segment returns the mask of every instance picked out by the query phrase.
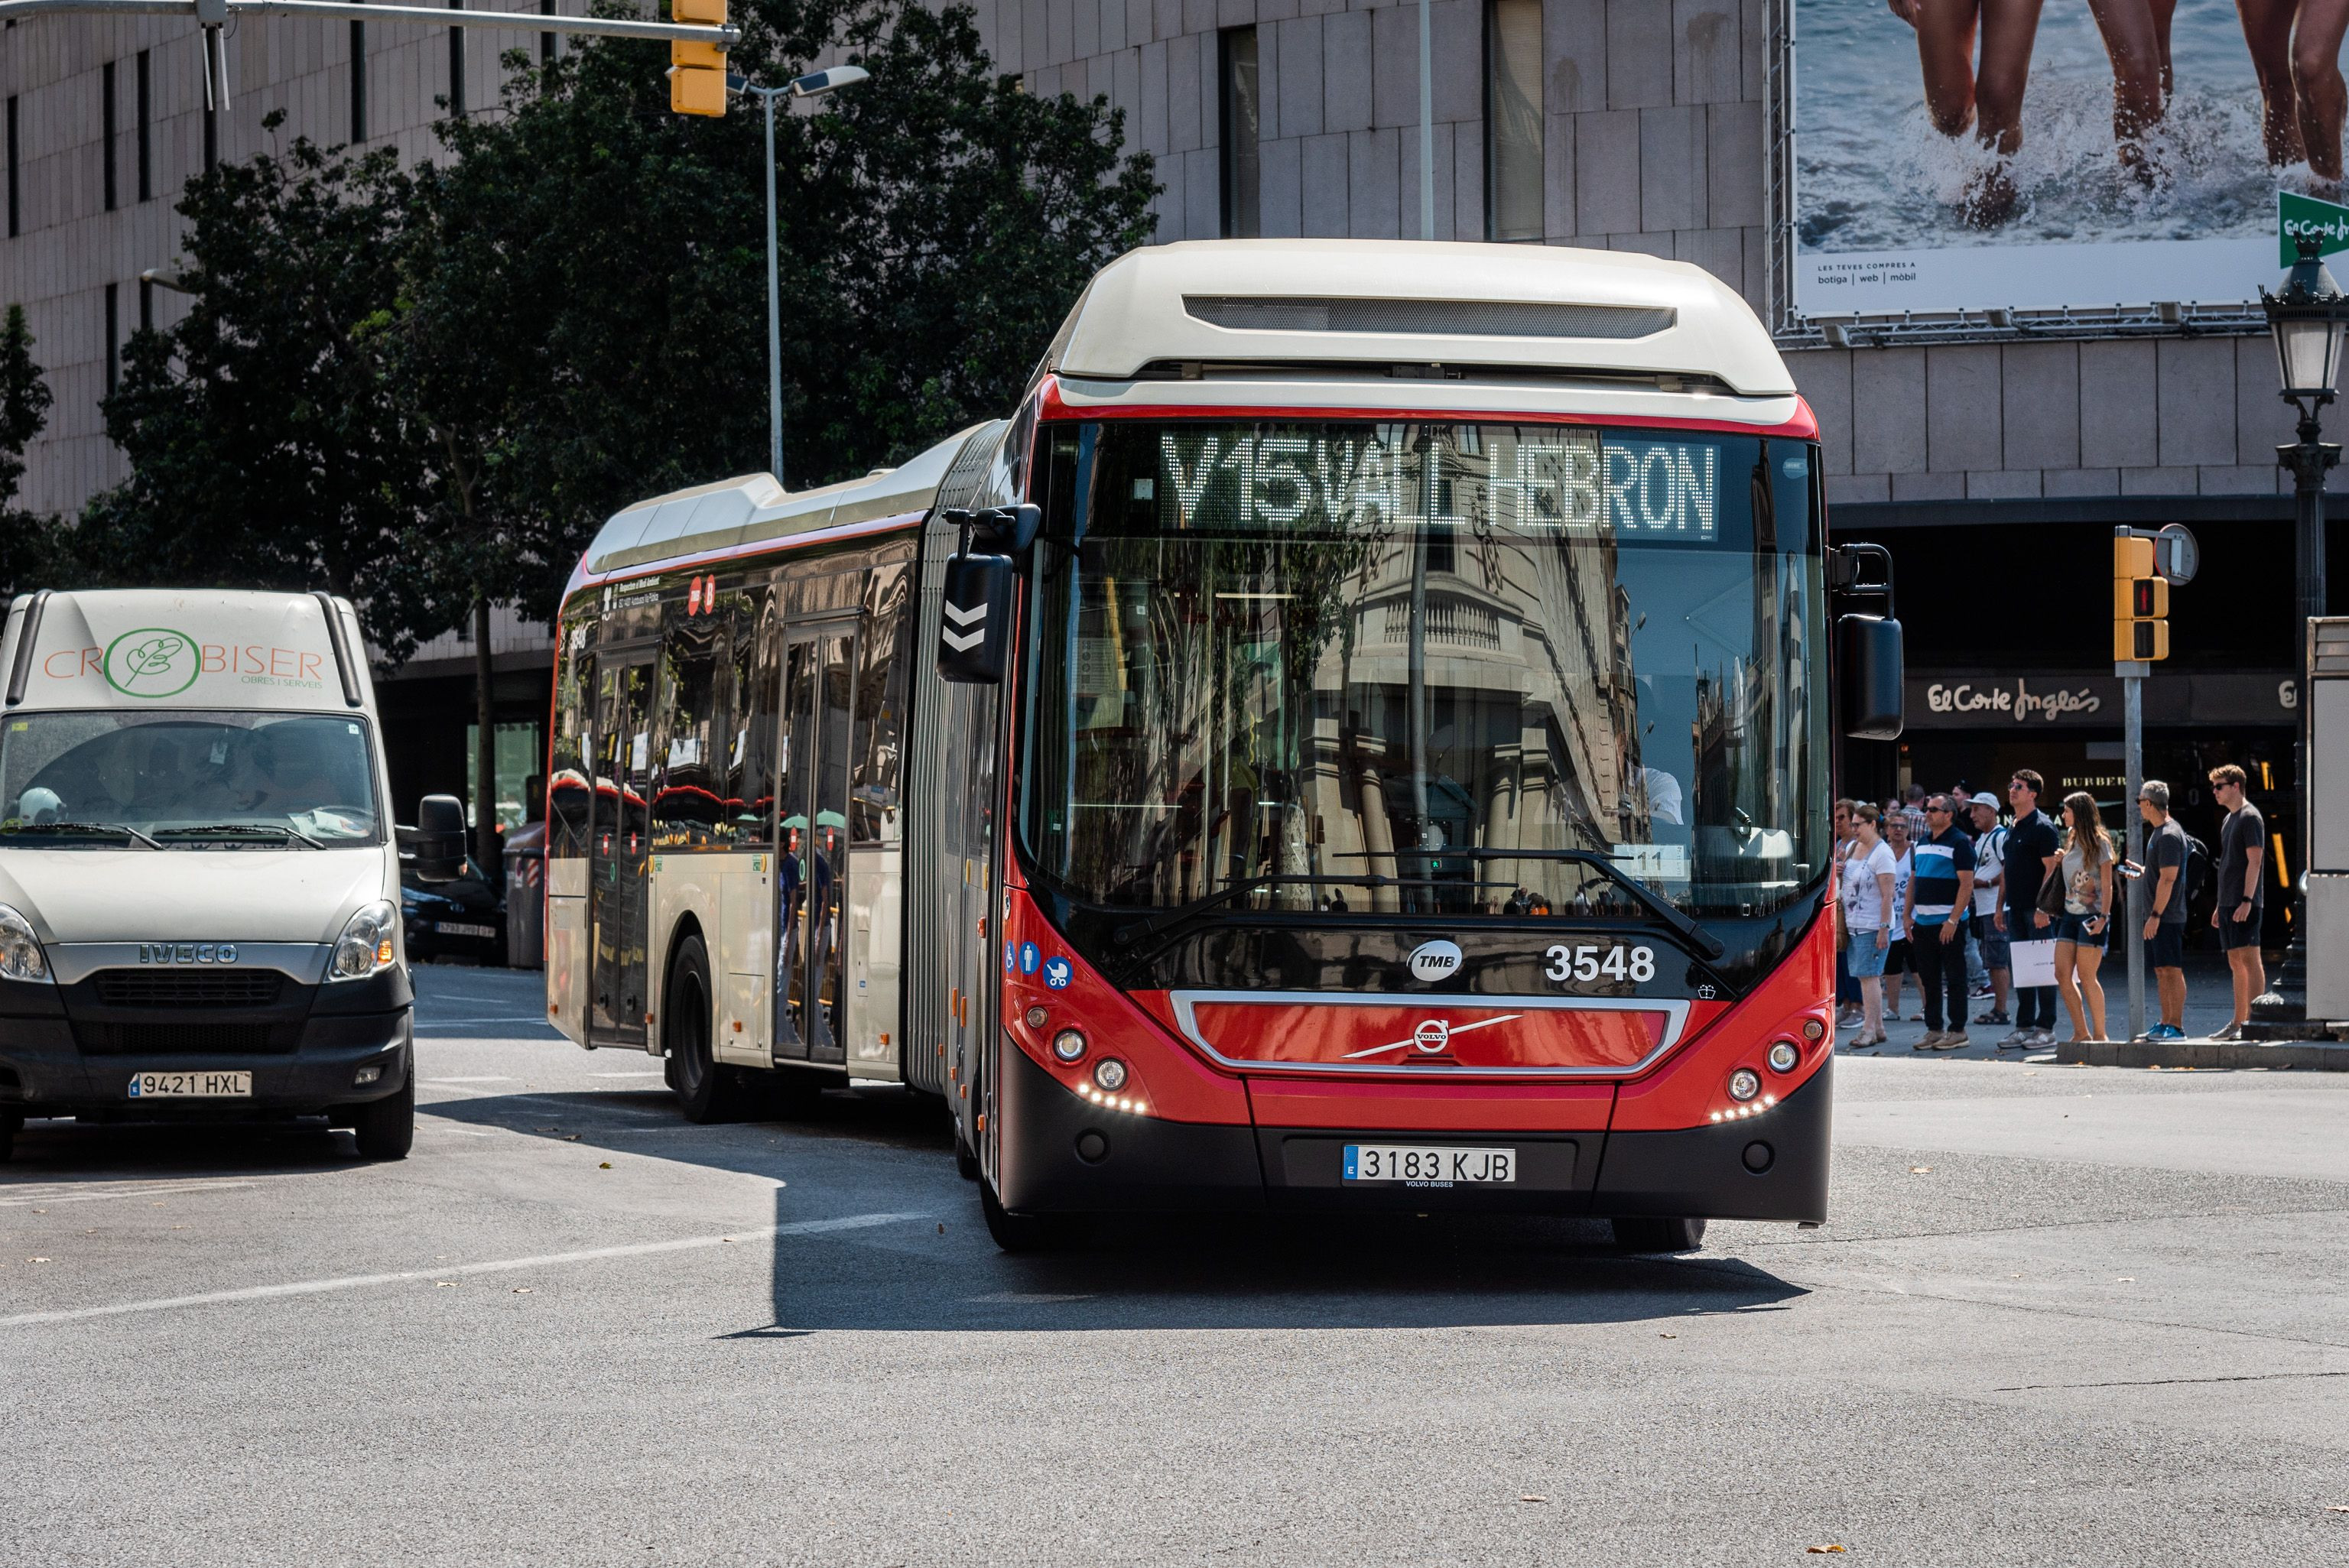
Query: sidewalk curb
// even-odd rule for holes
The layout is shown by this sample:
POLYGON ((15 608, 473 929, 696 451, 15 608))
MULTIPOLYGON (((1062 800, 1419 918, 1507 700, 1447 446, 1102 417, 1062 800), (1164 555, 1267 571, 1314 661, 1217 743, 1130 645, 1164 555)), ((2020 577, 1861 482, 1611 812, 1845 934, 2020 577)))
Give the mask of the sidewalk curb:
POLYGON ((2127 1068, 2300 1068, 2349 1072, 2349 1042, 2316 1041, 2219 1041, 2187 1039, 2183 1040, 2061 1042, 2056 1047, 2056 1059, 2061 1063, 2127 1068))

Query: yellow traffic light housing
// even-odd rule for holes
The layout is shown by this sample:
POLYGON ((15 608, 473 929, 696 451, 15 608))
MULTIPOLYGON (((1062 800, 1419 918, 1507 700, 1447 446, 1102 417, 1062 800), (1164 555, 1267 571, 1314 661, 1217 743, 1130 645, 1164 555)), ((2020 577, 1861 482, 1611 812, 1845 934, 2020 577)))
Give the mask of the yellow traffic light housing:
MULTIPOLYGON (((727 50, 715 44, 699 41, 673 40, 670 76, 672 110, 676 113, 721 118, 727 111, 727 50)), ((671 21, 723 27, 728 22, 728 0, 671 0, 671 21)))
POLYGON ((2149 537, 2116 532, 2114 542, 2114 655, 2116 662, 2156 662, 2168 657, 2168 583, 2157 571, 2155 541, 2149 537))

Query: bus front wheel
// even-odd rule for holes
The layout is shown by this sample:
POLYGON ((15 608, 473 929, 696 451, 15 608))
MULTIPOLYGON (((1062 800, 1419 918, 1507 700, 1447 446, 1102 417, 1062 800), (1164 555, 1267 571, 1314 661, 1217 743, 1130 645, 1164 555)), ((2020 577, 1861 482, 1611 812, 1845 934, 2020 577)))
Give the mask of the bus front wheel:
POLYGON ((731 1119, 739 1113, 742 1092, 736 1069, 716 1062, 712 1047, 712 995, 706 948, 698 934, 688 934, 680 944, 673 961, 662 1006, 666 1078, 688 1119, 704 1124, 731 1119))
POLYGON ((1614 1218, 1612 1224, 1615 1245, 1621 1251, 1638 1253, 1690 1252, 1701 1248, 1707 1223, 1703 1218, 1614 1218))
POLYGON ((1011 1214, 1003 1208, 991 1183, 982 1179, 978 1181, 984 1220, 992 1239, 1002 1251, 1015 1253, 1050 1251, 1066 1245, 1071 1236, 1071 1222, 1063 1216, 1011 1214))

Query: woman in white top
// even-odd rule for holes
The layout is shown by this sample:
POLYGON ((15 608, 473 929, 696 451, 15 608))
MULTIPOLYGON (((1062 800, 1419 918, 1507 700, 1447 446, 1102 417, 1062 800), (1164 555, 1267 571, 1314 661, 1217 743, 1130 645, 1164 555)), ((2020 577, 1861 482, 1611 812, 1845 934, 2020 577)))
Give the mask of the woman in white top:
POLYGON ((1884 974, 1885 1016, 1894 1021, 1899 1020, 1903 977, 1914 967, 1899 913, 1906 906, 1909 884, 1913 872, 1913 824, 1899 801, 1888 801, 1879 818, 1879 829, 1894 861, 1890 927, 1892 934, 1888 949, 1884 974))
POLYGON ((2112 906, 2116 857, 2112 841, 2102 827, 2097 804, 2087 791, 2076 791, 2064 798, 2062 808, 2067 833, 2057 870, 2064 890, 2064 914, 2054 919, 2044 910, 2034 911, 2034 925, 2043 931, 2054 923, 2055 975, 2073 1026, 2072 1044, 2106 1037, 2106 998, 2097 976, 2107 941, 2108 913, 2112 906))
POLYGON ((1878 809, 1863 802, 1854 810, 1854 839, 1846 848, 1840 868, 1840 891, 1849 938, 1848 966, 1862 988, 1862 1016, 1858 1033, 1850 1042, 1851 1048, 1868 1048, 1885 1044, 1882 978, 1896 905, 1894 895, 1894 856, 1878 834, 1878 809))

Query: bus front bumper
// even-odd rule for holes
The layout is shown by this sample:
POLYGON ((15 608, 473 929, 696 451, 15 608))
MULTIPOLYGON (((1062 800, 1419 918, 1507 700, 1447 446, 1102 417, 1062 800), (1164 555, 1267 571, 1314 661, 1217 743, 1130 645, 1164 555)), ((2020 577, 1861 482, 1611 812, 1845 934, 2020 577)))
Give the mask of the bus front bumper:
POLYGON ((1186 1210, 1285 1210, 1516 1212, 1608 1217, 1711 1218, 1816 1222, 1825 1220, 1832 1090, 1828 1063, 1761 1118, 1681 1130, 1528 1134, 1288 1129, 1181 1123, 1105 1111, 1071 1094, 1014 1046, 1005 1050, 1000 1088, 1003 1122, 1018 1135, 1005 1141, 996 1174, 998 1192, 1008 1211, 1032 1213, 1186 1210), (1345 1146, 1372 1144, 1506 1147, 1516 1151, 1516 1180, 1508 1183, 1358 1183, 1341 1179, 1345 1146))

